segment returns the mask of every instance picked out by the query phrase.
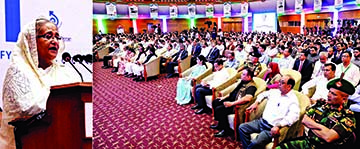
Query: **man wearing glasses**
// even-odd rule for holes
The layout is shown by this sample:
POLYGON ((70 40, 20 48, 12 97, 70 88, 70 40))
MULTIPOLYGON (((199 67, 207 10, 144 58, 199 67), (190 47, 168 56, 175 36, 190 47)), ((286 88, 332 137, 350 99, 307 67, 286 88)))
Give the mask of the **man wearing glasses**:
POLYGON ((352 53, 348 51, 344 51, 342 55, 342 63, 338 64, 336 70, 337 70, 335 74, 336 77, 341 77, 343 74, 344 79, 348 80, 350 82, 355 86, 358 84, 360 77, 360 72, 358 67, 352 63, 351 62, 352 53))

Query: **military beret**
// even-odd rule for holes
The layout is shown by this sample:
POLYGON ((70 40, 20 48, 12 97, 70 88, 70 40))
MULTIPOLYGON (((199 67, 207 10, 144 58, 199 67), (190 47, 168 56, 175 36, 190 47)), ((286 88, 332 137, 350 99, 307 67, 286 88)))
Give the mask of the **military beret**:
POLYGON ((256 52, 250 52, 249 54, 254 57, 260 58, 262 55, 260 53, 256 52))
POLYGON ((344 79, 336 78, 338 79, 334 79, 329 82, 328 81, 327 88, 328 89, 333 88, 341 91, 349 95, 350 95, 354 94, 355 90, 355 87, 348 81, 344 79))

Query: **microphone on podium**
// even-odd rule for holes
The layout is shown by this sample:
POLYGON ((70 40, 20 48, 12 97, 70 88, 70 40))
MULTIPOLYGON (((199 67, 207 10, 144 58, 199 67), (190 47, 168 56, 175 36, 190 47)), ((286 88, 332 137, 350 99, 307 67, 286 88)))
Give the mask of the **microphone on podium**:
POLYGON ((86 56, 83 56, 79 54, 78 54, 74 56, 73 57, 72 59, 76 62, 78 62, 84 67, 91 73, 92 73, 92 71, 84 65, 82 61, 86 59, 86 56))
POLYGON ((68 52, 64 52, 62 55, 62 60, 64 65, 66 61, 67 62, 70 63, 72 67, 76 70, 79 75, 80 75, 82 82, 85 82, 83 80, 83 76, 82 75, 73 64, 71 61, 71 56, 68 52))

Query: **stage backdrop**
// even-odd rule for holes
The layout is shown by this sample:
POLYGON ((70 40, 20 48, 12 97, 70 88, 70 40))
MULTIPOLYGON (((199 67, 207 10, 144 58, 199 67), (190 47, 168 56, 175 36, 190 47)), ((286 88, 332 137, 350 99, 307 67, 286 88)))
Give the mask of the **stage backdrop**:
MULTIPOLYGON (((92 13, 92 0, 80 0, 82 1, 67 0, 1 0, 0 5, 0 67, 1 65, 0 74, 0 99, 2 99, 2 86, 7 68, 11 57, 11 52, 17 40, 18 34, 24 25, 33 20, 39 16, 44 16, 53 21, 59 28, 60 35, 64 38, 65 44, 65 52, 71 53, 71 56, 78 54, 84 55, 88 54, 92 54, 92 13)), ((74 64, 82 74, 85 82, 92 82, 92 76, 81 64, 74 64)), ((58 53, 57 61, 61 61, 61 57, 62 53, 58 53)), ((84 64, 92 71, 92 64, 84 64)), ((64 64, 68 67, 72 66, 69 64, 64 64)), ((2 100, 0 100, 0 105, 2 108, 2 100)))

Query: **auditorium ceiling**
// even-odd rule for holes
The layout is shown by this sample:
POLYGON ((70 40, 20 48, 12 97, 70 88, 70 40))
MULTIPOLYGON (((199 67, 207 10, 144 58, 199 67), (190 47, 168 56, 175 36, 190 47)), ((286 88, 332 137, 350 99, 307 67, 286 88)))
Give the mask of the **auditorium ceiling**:
POLYGON ((101 3, 108 2, 125 3, 133 2, 138 3, 159 3, 164 4, 169 3, 169 4, 178 2, 182 2, 199 3, 217 3, 232 2, 236 3, 243 2, 263 1, 267 1, 265 0, 214 0, 216 1, 212 0, 154 0, 156 1, 150 0, 93 0, 93 2, 101 3), (172 1, 170 2, 165 2, 167 1, 172 1))

